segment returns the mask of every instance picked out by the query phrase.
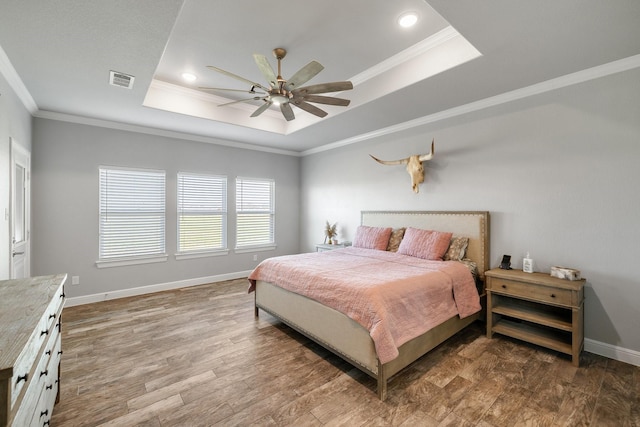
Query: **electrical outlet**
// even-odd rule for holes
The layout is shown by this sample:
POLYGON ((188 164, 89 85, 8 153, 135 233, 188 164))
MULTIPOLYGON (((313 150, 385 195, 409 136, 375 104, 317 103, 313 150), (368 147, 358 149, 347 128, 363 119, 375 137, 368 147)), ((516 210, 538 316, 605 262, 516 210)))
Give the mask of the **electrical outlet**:
POLYGON ((80 283, 80 281, 79 276, 72 276, 72 280, 71 284, 74 285, 79 285, 80 283))
POLYGON ((253 261, 257 261, 258 259, 258 258, 257 254, 254 254, 253 257, 253 261))

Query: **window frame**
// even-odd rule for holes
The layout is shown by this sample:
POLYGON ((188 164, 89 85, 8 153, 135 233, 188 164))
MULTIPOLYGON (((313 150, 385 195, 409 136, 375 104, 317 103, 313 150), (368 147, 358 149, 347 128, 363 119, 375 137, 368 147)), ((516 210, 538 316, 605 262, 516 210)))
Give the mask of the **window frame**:
POLYGON ((251 252, 272 250, 277 247, 276 240, 276 225, 275 216, 276 212, 275 203, 275 180, 268 178, 261 178, 237 176, 235 186, 235 204, 236 208, 235 212, 236 216, 235 227, 235 242, 234 249, 235 253, 244 253, 251 252), (270 232, 270 241, 251 244, 238 245, 239 237, 240 214, 268 214, 270 219, 269 222, 270 232), (244 205, 244 196, 245 192, 239 187, 244 183, 258 183, 263 184, 268 183, 269 187, 269 205, 268 209, 246 209, 239 205, 244 205))
POLYGON ((166 251, 166 171, 162 170, 100 165, 98 169, 98 184, 99 188, 98 213, 98 259, 95 266, 101 268, 161 262, 165 262, 168 257, 166 251), (151 251, 138 251, 130 254, 105 256, 104 249, 105 244, 103 238, 106 232, 105 227, 104 215, 109 215, 109 207, 105 213, 105 205, 122 203, 127 197, 139 200, 142 193, 120 194, 112 192, 116 189, 112 188, 111 200, 107 199, 110 195, 103 193, 110 190, 104 187, 105 174, 111 173, 116 175, 120 172, 130 174, 131 184, 136 185, 132 177, 136 174, 147 174, 148 183, 152 183, 153 179, 158 180, 161 185, 154 189, 154 193, 148 193, 150 202, 158 204, 155 211, 138 205, 127 211, 121 209, 119 214, 117 207, 111 209, 111 215, 129 215, 134 217, 144 212, 153 213, 161 225, 156 227, 155 234, 158 239, 156 243, 160 243, 161 250, 151 251))
POLYGON ((178 172, 176 183, 176 210, 177 214, 176 221, 176 252, 175 257, 177 260, 215 256, 225 255, 229 253, 228 244, 228 177, 224 175, 192 172, 178 172), (194 178, 200 177, 206 180, 218 181, 221 189, 221 197, 219 201, 222 207, 218 210, 204 210, 200 212, 214 212, 222 218, 221 223, 220 232, 222 239, 222 244, 220 247, 204 249, 184 250, 180 250, 181 240, 181 220, 183 216, 181 212, 183 200, 181 196, 182 183, 182 179, 187 177, 194 178))

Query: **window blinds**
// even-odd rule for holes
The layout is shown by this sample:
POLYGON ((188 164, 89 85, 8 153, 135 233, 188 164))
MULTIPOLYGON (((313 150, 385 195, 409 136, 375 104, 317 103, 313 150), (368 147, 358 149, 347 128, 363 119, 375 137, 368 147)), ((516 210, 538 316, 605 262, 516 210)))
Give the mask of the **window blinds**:
POLYGON ((275 185, 273 180, 245 178, 236 178, 236 212, 237 216, 236 225, 236 248, 243 248, 255 246, 274 245, 274 191, 275 185))
POLYGON ((100 167, 99 172, 100 199, 99 206, 99 256, 101 260, 158 255, 165 254, 165 172, 161 171, 108 168, 100 167))
POLYGON ((208 175, 185 173, 178 173, 178 252, 209 251, 226 249, 227 205, 227 178, 223 176, 208 175))

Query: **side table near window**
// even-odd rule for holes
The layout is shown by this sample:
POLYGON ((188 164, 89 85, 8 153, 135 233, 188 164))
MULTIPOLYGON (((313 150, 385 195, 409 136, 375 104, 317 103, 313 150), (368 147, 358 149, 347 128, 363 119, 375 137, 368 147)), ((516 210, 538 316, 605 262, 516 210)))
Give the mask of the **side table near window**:
POLYGON ((344 244, 317 244, 316 247, 316 251, 319 252, 329 251, 331 250, 344 248, 347 246, 344 244))
POLYGON ((574 366, 579 366, 579 357, 584 345, 584 279, 574 281, 559 279, 543 273, 527 273, 517 270, 492 269, 486 272, 487 310, 487 337, 491 338, 494 332, 545 347, 570 355, 574 366))

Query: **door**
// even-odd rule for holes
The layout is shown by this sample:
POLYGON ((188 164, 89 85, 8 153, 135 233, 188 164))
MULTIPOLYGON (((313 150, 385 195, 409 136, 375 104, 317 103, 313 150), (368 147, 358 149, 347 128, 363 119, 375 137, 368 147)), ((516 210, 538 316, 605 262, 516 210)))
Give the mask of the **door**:
POLYGON ((12 138, 11 145, 11 207, 10 225, 11 239, 11 247, 10 278, 15 279, 22 278, 30 276, 30 166, 30 153, 18 144, 12 138))

